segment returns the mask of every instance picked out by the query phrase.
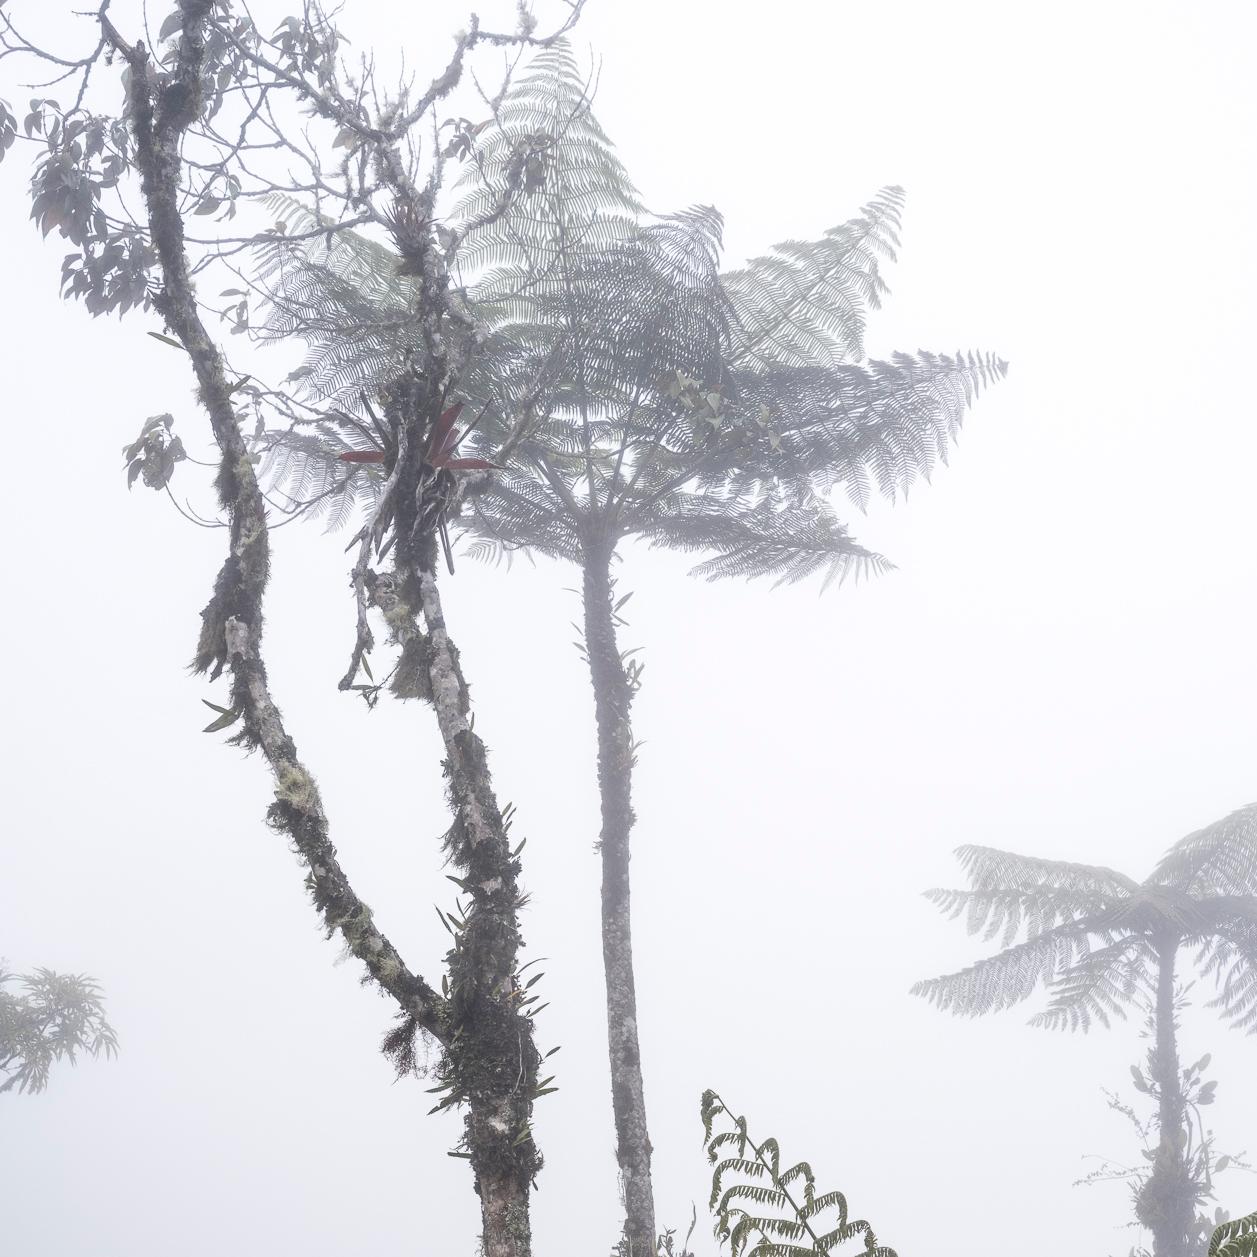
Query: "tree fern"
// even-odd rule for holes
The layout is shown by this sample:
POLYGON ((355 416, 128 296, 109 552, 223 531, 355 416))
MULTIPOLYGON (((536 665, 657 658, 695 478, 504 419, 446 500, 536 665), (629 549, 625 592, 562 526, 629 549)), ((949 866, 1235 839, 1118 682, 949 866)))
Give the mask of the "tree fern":
POLYGON ((1201 1064, 1179 1070, 1176 965, 1183 950, 1195 948, 1195 968, 1215 981, 1215 997, 1208 1002, 1241 1029, 1257 1030, 1257 897, 1249 887, 1251 841, 1257 826, 1257 804, 1180 840, 1142 884, 1109 868, 1029 857, 982 846, 964 846, 957 852, 970 884, 969 889, 931 890, 926 896, 951 918, 964 918, 970 933, 999 941, 998 951, 957 972, 916 983, 912 992, 953 1013, 974 1016, 1009 1008, 1045 988, 1050 1002, 1030 1023, 1048 1029, 1087 1030, 1096 1023, 1106 1028, 1135 1006, 1148 1011, 1154 1034, 1146 1081, 1136 1069, 1136 1085, 1157 1097, 1157 1147, 1146 1151, 1152 1164, 1135 1195, 1136 1219, 1153 1232, 1155 1257, 1184 1257, 1185 1236, 1196 1223, 1196 1207, 1208 1187, 1208 1161, 1190 1157, 1189 1111, 1213 1098, 1198 1086, 1201 1064))
MULTIPOLYGON (((885 188, 855 218, 811 241, 788 241, 736 270, 721 270, 723 220, 710 206, 649 215, 589 106, 589 83, 568 48, 556 46, 539 55, 479 124, 459 123, 447 157, 465 162, 456 200, 430 230, 461 289, 460 327, 476 326, 476 343, 454 401, 473 407, 477 422, 461 451, 502 466, 462 502, 461 528, 479 555, 495 559, 521 549, 575 562, 582 567, 585 655, 595 690, 602 812, 603 928, 617 1145, 626 1206, 625 1246, 638 1253, 656 1243, 627 906, 633 736, 628 713, 641 674, 624 663, 611 570, 619 545, 632 537, 694 555, 696 575, 836 583, 887 570, 890 562, 859 544, 837 513, 837 490, 862 507, 875 491, 896 499, 943 464, 966 411, 1007 366, 991 354, 896 353, 884 361, 864 361, 864 321, 887 291, 880 267, 896 248, 903 192, 885 188)), ((402 259, 385 247, 307 215, 301 240, 274 241, 261 269, 272 290, 272 327, 306 337, 309 401, 323 400, 322 424, 294 421, 301 460, 293 472, 336 495, 338 474, 366 422, 362 401, 410 350, 413 295, 402 259), (322 439, 330 473, 318 476, 310 431, 322 439)))
MULTIPOLYGON (((637 534, 670 545, 668 513, 685 519, 678 543, 694 549, 693 508, 711 502, 712 558, 696 570, 702 575, 798 577, 818 571, 828 580, 889 567, 826 524, 832 551, 819 558, 816 508, 807 513, 797 544, 785 517, 765 536, 764 491, 787 489, 800 497, 842 489, 862 508, 874 490, 895 498, 944 462, 966 409, 1007 367, 990 354, 896 354, 884 362, 861 363, 864 319, 887 291, 879 267, 897 245, 903 191, 886 188, 854 219, 810 242, 789 241, 737 271, 720 272, 721 218, 702 206, 672 216, 650 217, 588 104, 588 85, 569 49, 557 47, 541 55, 499 103, 493 122, 476 135, 449 223, 460 240, 455 262, 486 338, 464 385, 483 412, 474 442, 481 457, 509 438, 525 409, 537 412, 530 440, 519 446, 517 462, 565 513, 602 514, 616 537, 637 534), (542 178, 501 213, 492 213, 515 153, 541 141, 542 178), (736 528, 730 502, 752 501, 752 517, 736 528)), ((407 350, 411 285, 390 248, 340 230, 295 249, 277 242, 263 269, 275 292, 271 324, 286 336, 296 331, 310 343, 306 382, 313 393, 352 410, 358 390, 384 379, 407 350)), ((495 521, 489 496, 467 524, 495 545, 518 519, 495 521)), ((546 548, 545 534, 524 530, 513 544, 546 548)))

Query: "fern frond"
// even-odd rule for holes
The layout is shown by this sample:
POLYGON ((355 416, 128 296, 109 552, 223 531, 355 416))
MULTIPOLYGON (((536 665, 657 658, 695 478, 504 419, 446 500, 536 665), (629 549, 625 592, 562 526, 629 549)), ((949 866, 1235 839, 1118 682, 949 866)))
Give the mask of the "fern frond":
POLYGON ((867 1221, 849 1219, 847 1199, 841 1191, 816 1193, 814 1172, 805 1161, 782 1169, 779 1147, 773 1138, 757 1145, 748 1133, 746 1119, 730 1112, 716 1093, 709 1090, 704 1093, 701 1109, 708 1155, 714 1167, 710 1204, 716 1237, 727 1246, 732 1257, 839 1257, 840 1252, 858 1251, 883 1257, 896 1257, 892 1250, 880 1245, 867 1221), (857 1251, 841 1247, 857 1239, 863 1242, 857 1251), (716 1122, 723 1118, 730 1125, 724 1130, 716 1130, 716 1122), (737 1148, 737 1156, 721 1156, 722 1150, 737 1148))
POLYGON ((526 72, 512 84, 496 113, 495 123, 479 138, 460 184, 463 193, 450 214, 450 222, 466 236, 458 254, 464 282, 477 303, 489 302, 523 277, 539 292, 553 292, 561 283, 557 267, 561 257, 573 258, 605 247, 632 231, 643 209, 636 189, 589 106, 589 83, 567 44, 557 44, 533 57, 526 72), (536 192, 515 198, 502 215, 477 227, 501 200, 508 172, 521 145, 534 144, 540 137, 544 182, 536 192), (512 274, 506 285, 488 276, 495 266, 507 268, 512 274))
POLYGON ((1246 1216, 1223 1224, 1213 1232, 1209 1248, 1209 1257, 1257 1257, 1257 1211, 1246 1216))
POLYGON ((1251 804, 1235 811, 1226 817, 1187 836, 1175 844, 1158 865, 1152 878, 1159 884, 1176 887, 1196 894, 1247 895, 1257 894, 1257 804, 1251 804))
POLYGON ((817 242, 787 241, 774 247, 772 254, 751 260, 745 268, 724 275, 725 290, 737 314, 738 331, 732 351, 732 363, 744 368, 833 366, 862 359, 866 310, 877 309, 887 289, 880 272, 880 261, 894 258, 904 194, 901 188, 887 187, 864 208, 859 218, 830 230, 817 242))
POLYGON ((637 517, 637 531, 652 543, 684 551, 714 551, 715 555, 694 566, 691 574, 711 580, 732 577, 773 577, 775 585, 794 583, 822 573, 822 591, 835 581, 883 573, 893 567, 887 560, 856 543, 826 504, 815 498, 801 505, 765 499, 752 506, 711 495, 676 495, 667 504, 637 517))
POLYGON ((1135 894, 1139 888, 1138 882, 1109 868, 1026 856, 980 845, 964 845, 957 849, 956 854, 973 887, 977 889, 1011 889, 1033 893, 1050 890, 1074 897, 1080 911, 1095 909, 1115 899, 1135 894))
POLYGON ((1257 914, 1257 907, 1250 903, 1245 914, 1248 919, 1221 921, 1209 936, 1201 940, 1201 953, 1198 959, 1202 976, 1214 979, 1216 994, 1206 1005, 1218 1009, 1237 1028, 1257 1035, 1257 924, 1253 919, 1257 914))
POLYGON ((976 1016, 1008 1008, 1028 998, 1039 986, 1052 984, 1075 963, 1089 955, 1088 928, 1085 921, 1060 925, 954 973, 918 982, 911 989, 911 993, 925 998, 941 1009, 965 1016, 976 1016))
POLYGON ((1150 966, 1155 957, 1146 940, 1139 936, 1128 936, 1091 953, 1065 970, 1051 985, 1052 998, 1047 1008, 1030 1019, 1030 1024, 1048 1029, 1088 1030, 1094 1020, 1107 1029, 1113 1017, 1124 1018, 1130 1006, 1151 993, 1150 966))

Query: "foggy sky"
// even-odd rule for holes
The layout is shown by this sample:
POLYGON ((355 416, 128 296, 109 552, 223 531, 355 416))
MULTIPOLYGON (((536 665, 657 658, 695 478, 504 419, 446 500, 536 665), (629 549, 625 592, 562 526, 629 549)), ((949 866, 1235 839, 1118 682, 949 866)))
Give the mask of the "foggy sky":
MULTIPOLYGON (((1172 841, 1257 798, 1255 413, 1248 373, 1257 277, 1252 6, 1142 3, 819 5, 787 0, 752 10, 701 0, 593 0, 574 42, 603 59, 595 110, 654 210, 714 202, 725 214, 730 265, 788 236, 816 237, 891 182, 908 189, 902 249, 869 351, 991 349, 1012 369, 971 411, 950 464, 893 510, 879 503, 852 528, 899 570, 841 591, 693 582, 678 557, 635 551, 619 578, 634 593, 624 644, 644 647, 633 876, 639 1005, 660 1222, 684 1230, 697 1204, 696 1252, 712 1254, 697 1099, 708 1085, 834 1188, 904 1257, 1004 1257, 1014 1227, 1027 1255, 1125 1253, 1135 1241, 1125 1187, 1071 1188, 1097 1153, 1134 1162, 1133 1134, 1103 1101, 1145 1049, 1138 1020, 1072 1037, 1025 1026, 1043 1000, 979 1021, 952 1019, 906 993, 912 981, 970 963, 983 948, 919 897, 924 888, 960 884, 952 849, 966 841, 1114 867, 1142 879, 1172 841)), ((393 1011, 320 934, 296 858, 261 821, 270 792, 264 765, 199 732, 223 691, 186 670, 225 537, 181 522, 161 495, 124 489, 119 452, 148 415, 168 411, 198 457, 206 436, 183 359, 145 335, 156 316, 94 322, 55 296, 64 241, 40 242, 27 217, 18 149, 0 171, 8 291, 1 336, 9 453, 4 496, 5 815, 0 843, 0 954, 19 972, 42 965, 96 976, 123 1045, 117 1061, 55 1069, 46 1095, 0 1098, 0 1251, 22 1257, 472 1254, 478 1216, 466 1162, 447 1158, 461 1119, 427 1117, 426 1083, 398 1082, 376 1047, 393 1011)), ((444 593, 501 797, 519 806, 530 956, 546 956, 540 1047, 557 1045, 558 1093, 540 1101, 535 1130, 547 1163, 535 1204, 536 1252, 552 1257, 604 1254, 619 1226, 602 1007, 592 700, 567 624, 577 614, 574 571, 547 563, 489 570, 465 559, 444 593)), ((345 868, 411 967, 433 976, 447 942, 431 905, 452 901, 436 841, 447 825, 434 720, 423 707, 383 703, 372 715, 336 689, 353 633, 343 542, 297 525, 277 533, 268 629, 273 687, 326 801, 345 868)), ((1185 1063, 1211 1050, 1219 1100, 1209 1113, 1222 1151, 1257 1147, 1257 1041, 1225 1029, 1198 991, 1181 1036, 1185 1063)), ((344 24, 360 46, 404 47, 415 64, 435 68, 465 13, 449 0, 414 7, 350 0, 344 24)), ((1223 1174, 1219 1201, 1236 1214, 1257 1207, 1257 1177, 1223 1174)), ((206 484, 185 463, 174 486, 207 510, 206 484)))

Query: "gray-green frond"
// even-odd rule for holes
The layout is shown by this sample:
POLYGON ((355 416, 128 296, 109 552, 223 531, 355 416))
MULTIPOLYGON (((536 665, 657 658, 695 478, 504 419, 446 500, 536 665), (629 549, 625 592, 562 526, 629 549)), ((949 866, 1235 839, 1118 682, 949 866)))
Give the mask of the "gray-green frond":
POLYGON ((459 184, 463 194, 450 213, 451 224, 466 234, 458 255, 464 281, 478 302, 491 302, 519 288, 523 279, 530 287, 545 289, 557 282, 557 264, 561 253, 571 258, 607 247, 631 232, 644 207, 612 145, 590 108, 590 82, 567 44, 559 43, 533 57, 526 72, 512 84, 497 111, 495 120, 478 139, 459 184), (539 154, 534 189, 514 198, 505 212, 487 223, 502 196, 512 164, 522 146, 537 147, 539 154))
MULTIPOLYGON (((654 399, 663 380, 680 368, 703 379, 720 380, 723 352, 728 336, 728 322, 717 270, 723 223, 719 214, 708 207, 695 207, 683 213, 662 217, 595 255, 567 261, 562 294, 534 296, 523 312, 530 324, 514 328, 523 344, 539 323, 564 329, 574 404, 584 412, 607 413, 619 402, 630 405, 654 399)), ((495 325, 495 330, 508 339, 513 329, 495 325)))
MULTIPOLYGON (((374 391, 379 384, 395 376, 406 355, 418 342, 418 325, 415 317, 416 281, 398 271, 400 256, 391 247, 352 230, 341 230, 297 242, 278 237, 263 250, 256 277, 270 295, 261 332, 264 341, 304 340, 308 346, 300 381, 311 396, 343 405, 352 403, 360 389, 374 391)), ((325 224, 291 198, 276 195, 269 202, 295 235, 325 224)))
POLYGON ((509 470, 495 474, 489 485, 466 504, 457 526, 474 537, 468 553, 479 559, 494 559, 520 548, 574 562, 581 560, 581 545, 572 520, 559 499, 529 476, 516 474, 509 470))
POLYGON ((904 195, 902 188, 886 187, 863 208, 859 217, 828 231, 817 241, 787 241, 777 245, 769 255, 751 260, 746 267, 724 275, 725 289, 737 314, 737 332, 731 356, 736 366, 752 369, 779 366, 831 366, 862 359, 866 311, 878 308, 887 288, 879 270, 882 259, 894 259, 904 195))
POLYGON ((1075 897, 1080 910, 1089 910, 1138 892, 1139 884, 1120 872, 1104 867, 1032 857, 978 845, 964 845, 957 849, 956 854, 974 889, 1009 889, 1033 893, 1050 890, 1075 897))
POLYGON ((1216 900, 1207 906, 1215 916, 1209 933, 1199 939, 1200 949, 1197 961, 1201 975, 1214 979, 1216 993, 1207 1006, 1217 1009, 1237 1028, 1257 1035, 1257 903, 1250 897, 1216 900))
POLYGON ((873 361, 863 365, 787 368, 777 366, 754 372, 732 371, 733 384, 743 415, 765 415, 764 424, 780 434, 788 464, 822 491, 840 487, 863 509, 873 488, 892 500, 906 492, 915 481, 929 478, 936 466, 947 461, 949 446, 958 433, 966 411, 986 387, 1006 374, 1007 364, 991 355, 973 353, 935 354, 922 351, 917 354, 895 353, 889 361, 873 361))
POLYGON ((276 435, 263 460, 260 473, 271 501, 285 514, 298 510, 311 519, 323 518, 328 531, 335 531, 375 505, 384 478, 375 467, 350 468, 338 459, 339 452, 363 447, 364 443, 351 429, 347 432, 326 424, 310 430, 294 430, 276 435))
POLYGON ((1060 924, 1067 924, 1104 907, 1104 900, 1086 898, 1045 885, 1038 887, 1015 889, 996 888, 975 890, 931 889, 924 895, 952 920, 964 916, 967 932, 971 935, 981 934, 985 942, 1001 935, 1000 946, 1008 947, 1024 932, 1025 938, 1033 938, 1060 924))
POLYGON ((1151 974, 1156 955, 1145 938, 1135 935, 1122 938, 1091 953, 1063 973, 1052 986, 1052 998, 1047 1008, 1030 1019, 1030 1024, 1049 1029, 1088 1030, 1096 1020, 1107 1030, 1113 1017, 1124 1018, 1129 1007, 1146 999, 1153 989, 1151 974))
POLYGON ((801 503, 768 496, 752 506, 735 499, 722 501, 718 495, 678 494, 638 518, 638 531, 655 545, 713 555, 692 568, 692 574, 711 580, 732 577, 774 577, 774 584, 791 584, 821 573, 823 590, 834 582, 883 572, 892 566, 887 560, 857 544, 824 500, 810 498, 801 503))
POLYGON ((1152 880, 1196 894, 1257 895, 1257 804, 1251 804, 1237 810, 1221 820, 1191 834, 1176 843, 1158 865, 1152 880))
POLYGON ((1051 986, 1068 975, 1073 968, 1090 954, 1089 925, 1084 921, 1060 925, 981 960, 955 973, 917 982, 910 992, 922 996, 941 1009, 960 1015, 976 1016, 1008 1008, 1026 999, 1041 986, 1051 986))

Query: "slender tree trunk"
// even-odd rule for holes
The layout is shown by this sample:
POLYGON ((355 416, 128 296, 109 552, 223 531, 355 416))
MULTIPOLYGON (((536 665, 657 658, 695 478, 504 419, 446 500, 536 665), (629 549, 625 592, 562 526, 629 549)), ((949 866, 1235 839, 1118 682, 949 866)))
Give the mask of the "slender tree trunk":
POLYGON ((471 904, 450 957, 450 1039, 446 1052, 446 1080, 467 1105, 464 1142, 481 1202, 484 1257, 530 1257, 530 1192, 543 1162, 529 1129, 540 1060, 534 1041, 533 1024, 520 1005, 517 965, 521 937, 518 925, 520 864, 512 853, 505 824, 492 784, 483 742, 472 728, 468 690, 456 650, 447 630, 433 565, 436 550, 429 536, 416 566, 401 559, 392 577, 368 576, 372 599, 381 608, 412 672, 422 669, 421 693, 433 703, 446 753, 445 768, 455 820, 445 842, 471 904), (421 612, 427 632, 420 630, 416 617, 421 612))
POLYGON ((1154 1257, 1189 1257, 1189 1235, 1195 1216, 1195 1188, 1186 1159, 1186 1115, 1176 1038, 1177 1029, 1174 1005, 1174 971, 1178 939, 1166 939, 1157 944, 1158 970, 1155 1015, 1155 1041, 1149 1056, 1149 1069, 1158 1091, 1158 1146, 1151 1173, 1139 1195, 1136 1211, 1140 1221, 1152 1231, 1154 1257))
POLYGON ((601 799, 602 929, 610 1067, 617 1150, 625 1207, 624 1242, 630 1257, 653 1257, 657 1236, 650 1165, 652 1149, 648 1133, 640 1055, 632 950, 630 900, 630 833, 634 818, 631 805, 633 738, 630 716, 632 689, 623 666, 616 637, 609 566, 613 546, 603 540, 586 546, 583 570, 583 592, 586 646, 595 696, 598 743, 598 775, 601 799))

